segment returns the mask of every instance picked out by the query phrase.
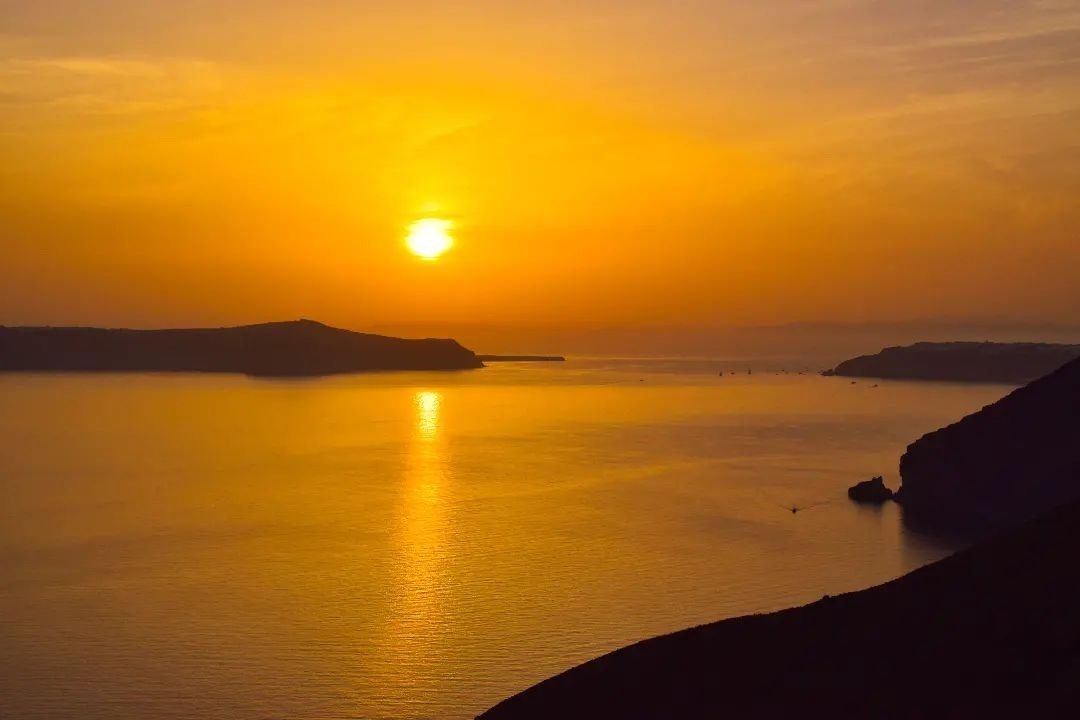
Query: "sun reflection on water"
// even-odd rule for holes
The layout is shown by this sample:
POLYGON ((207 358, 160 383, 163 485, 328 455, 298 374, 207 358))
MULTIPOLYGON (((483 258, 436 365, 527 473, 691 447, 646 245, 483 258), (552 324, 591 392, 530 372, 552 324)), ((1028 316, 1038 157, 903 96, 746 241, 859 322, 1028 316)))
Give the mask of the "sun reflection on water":
POLYGON ((436 503, 439 498, 439 491, 444 471, 442 451, 439 445, 440 415, 442 400, 440 393, 429 391, 417 392, 414 399, 415 413, 416 437, 410 453, 409 468, 410 494, 419 502, 436 503))
POLYGON ((416 411, 416 421, 417 433, 420 438, 427 441, 433 440, 438 433, 442 398, 438 392, 428 391, 421 391, 416 393, 414 400, 416 411))
POLYGON ((391 679, 418 695, 430 695, 438 690, 425 685, 433 682, 444 645, 449 624, 448 599, 451 589, 448 574, 448 508, 445 501, 448 467, 442 426, 443 396, 438 392, 424 390, 413 394, 413 435, 408 451, 394 531, 397 560, 391 588, 392 609, 386 625, 385 651, 391 658, 390 666, 397 668, 397 676, 391 679))

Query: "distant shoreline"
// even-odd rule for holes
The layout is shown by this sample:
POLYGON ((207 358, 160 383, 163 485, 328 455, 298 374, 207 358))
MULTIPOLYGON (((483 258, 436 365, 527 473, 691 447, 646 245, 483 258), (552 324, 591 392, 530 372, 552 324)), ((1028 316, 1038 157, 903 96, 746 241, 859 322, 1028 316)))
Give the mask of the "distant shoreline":
POLYGON ((533 355, 479 355, 478 358, 481 362, 501 363, 508 362, 535 362, 539 363, 552 362, 565 362, 567 358, 563 356, 533 355))
POLYGON ((1080 345, 1033 343, 952 342, 944 343, 923 342, 908 346, 886 348, 875 354, 862 356, 844 361, 834 368, 823 372, 824 376, 902 380, 1000 383, 1020 385, 1048 374, 1080 356, 1080 345))

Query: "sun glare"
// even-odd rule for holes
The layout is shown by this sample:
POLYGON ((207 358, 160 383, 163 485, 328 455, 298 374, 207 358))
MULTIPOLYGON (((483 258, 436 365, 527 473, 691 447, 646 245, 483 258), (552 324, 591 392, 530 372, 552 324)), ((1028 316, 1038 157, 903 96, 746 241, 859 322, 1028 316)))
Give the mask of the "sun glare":
POLYGON ((435 260, 446 252, 453 246, 454 242, 449 232, 453 224, 447 220, 431 218, 417 220, 410 226, 407 244, 410 251, 415 255, 426 260, 435 260))

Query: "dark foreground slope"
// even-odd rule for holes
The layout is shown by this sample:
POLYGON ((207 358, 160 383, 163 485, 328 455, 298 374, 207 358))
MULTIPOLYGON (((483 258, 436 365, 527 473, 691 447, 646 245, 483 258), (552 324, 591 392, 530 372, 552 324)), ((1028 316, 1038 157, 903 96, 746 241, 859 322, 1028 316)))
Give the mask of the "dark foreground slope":
POLYGON ((866 377, 890 379, 929 380, 976 382, 1024 383, 1052 372, 1066 363, 1080 356, 1080 345, 1028 343, 978 343, 972 342, 924 343, 908 346, 887 348, 876 354, 858 357, 844 362, 823 374, 850 377, 866 377))
POLYGON ((1036 515, 1062 503, 1080 499, 1080 360, 1075 360, 952 425, 926 435, 909 446, 900 463, 902 486, 897 496, 907 518, 949 529, 996 529, 1036 515))
POLYGON ((329 327, 313 321, 303 320, 231 328, 207 329, 145 330, 73 328, 0 327, 0 371, 144 371, 223 372, 270 376, 305 376, 383 370, 445 370, 483 367, 476 355, 454 341, 437 339, 409 340, 359 333, 329 327))
POLYGON ((1080 505, 1069 505, 987 543, 924 568, 885 585, 777 613, 733 619, 642 642, 580 666, 507 700, 480 717, 488 720, 571 718, 887 718, 1080 717, 1080 529, 1080 505))

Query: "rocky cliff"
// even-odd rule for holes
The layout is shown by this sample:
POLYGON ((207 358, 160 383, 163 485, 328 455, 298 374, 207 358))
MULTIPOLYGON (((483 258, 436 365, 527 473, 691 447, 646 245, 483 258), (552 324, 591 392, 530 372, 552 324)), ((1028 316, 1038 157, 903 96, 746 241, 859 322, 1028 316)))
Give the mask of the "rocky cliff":
POLYGON ((1030 517, 1055 506, 1080 497, 1080 360, 1074 360, 1047 376, 1018 389, 1001 400, 949 426, 926 435, 909 446, 900 463, 902 485, 897 498, 903 506, 905 515, 942 526, 993 529, 1030 517))

